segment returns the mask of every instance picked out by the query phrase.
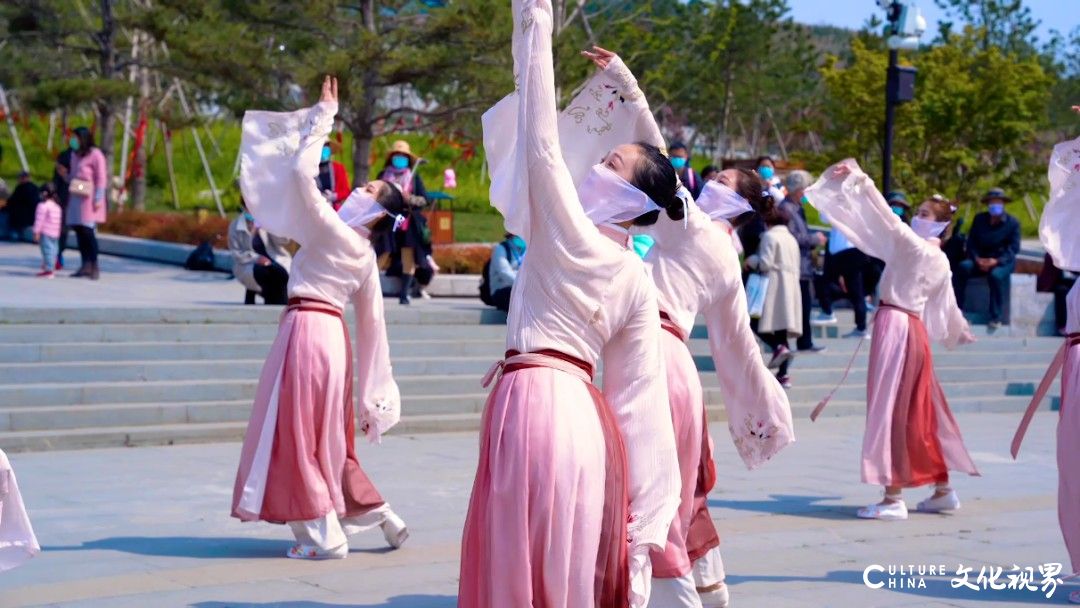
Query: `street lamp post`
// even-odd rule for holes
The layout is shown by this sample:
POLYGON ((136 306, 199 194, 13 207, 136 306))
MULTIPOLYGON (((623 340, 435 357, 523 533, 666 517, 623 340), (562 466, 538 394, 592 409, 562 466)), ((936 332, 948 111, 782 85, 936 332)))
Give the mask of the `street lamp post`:
POLYGON ((919 38, 925 29, 926 23, 919 10, 915 5, 901 0, 878 0, 879 6, 887 11, 887 23, 885 30, 889 52, 889 64, 887 70, 886 97, 886 109, 883 150, 883 168, 882 191, 888 193, 892 188, 892 153, 896 106, 913 99, 916 70, 912 67, 898 65, 899 49, 914 50, 918 48, 919 38))

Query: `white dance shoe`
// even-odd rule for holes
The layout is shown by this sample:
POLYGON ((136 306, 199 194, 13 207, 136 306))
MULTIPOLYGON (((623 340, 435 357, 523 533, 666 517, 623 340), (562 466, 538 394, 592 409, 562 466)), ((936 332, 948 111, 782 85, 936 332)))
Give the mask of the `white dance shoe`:
POLYGON ((397 549, 401 547, 409 535, 407 527, 404 521, 398 516, 394 512, 390 511, 386 515, 385 519, 380 526, 382 530, 387 543, 393 548, 397 549))
POLYGON ((873 504, 858 510, 857 517, 865 519, 875 519, 887 521, 904 520, 908 519, 908 510, 905 503, 901 500, 893 502, 873 504))
POLYGON ((936 498, 932 495, 928 498, 918 503, 917 507, 917 511, 927 513, 937 513, 954 511, 958 510, 961 506, 958 496, 955 491, 950 489, 946 495, 936 498))
POLYGON ((730 608, 731 606, 729 591, 727 585, 722 583, 718 588, 708 591, 699 591, 699 595, 701 602, 703 608, 730 608))
POLYGON ((286 556, 292 559, 319 560, 342 559, 347 558, 349 549, 348 544, 343 544, 329 551, 325 550, 313 545, 296 544, 287 551, 286 556))

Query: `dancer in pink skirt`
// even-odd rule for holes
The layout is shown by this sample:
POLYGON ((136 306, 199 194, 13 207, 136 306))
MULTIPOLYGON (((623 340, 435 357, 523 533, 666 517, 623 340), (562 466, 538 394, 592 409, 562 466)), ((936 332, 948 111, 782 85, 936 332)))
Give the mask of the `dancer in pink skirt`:
POLYGON ((731 436, 748 469, 757 467, 795 440, 788 396, 766 366, 751 328, 739 261, 731 235, 732 223, 751 219, 755 213, 770 214, 774 205, 765 183, 752 171, 729 169, 720 173, 717 181, 706 182, 696 204, 687 197, 687 221, 661 220, 644 230, 656 241, 644 260, 659 294, 662 355, 666 364, 670 407, 678 447, 682 486, 680 509, 670 529, 665 550, 652 553, 653 591, 650 605, 665 608, 694 607, 719 608, 727 606, 729 594, 719 548, 720 540, 707 508, 707 497, 716 477, 699 373, 687 343, 697 315, 703 313, 708 330, 709 343, 724 398, 731 436))
POLYGON ((0 449, 0 573, 18 566, 38 554, 41 550, 25 509, 13 469, 4 451, 0 449))
MULTIPOLYGON (((492 174, 491 201, 504 215, 507 231, 522 236, 530 247, 514 287, 508 319, 506 359, 495 365, 486 380, 502 369, 484 410, 479 460, 462 543, 459 603, 463 608, 529 607, 622 608, 647 604, 650 583, 649 552, 662 547, 679 502, 677 459, 660 353, 655 290, 630 245, 629 224, 655 220, 660 209, 676 216, 681 210, 674 169, 655 145, 619 143, 593 168, 575 166, 585 177, 575 190, 573 165, 562 154, 552 64, 552 6, 547 0, 515 0, 513 49, 518 89, 484 115, 485 148, 492 174), (603 394, 592 384, 594 368, 604 360, 603 394)), ((643 103, 637 83, 626 79, 613 60, 609 86, 600 87, 580 111, 582 125, 607 120, 610 128, 581 143, 588 148, 611 130, 632 134, 643 103)), ((579 157, 592 164, 602 156, 579 157)))
MULTIPOLYGON (((1059 473, 1058 513, 1060 526, 1070 558, 1073 573, 1080 573, 1080 443, 1076 442, 1080 434, 1080 280, 1068 293, 1067 336, 1024 415, 1012 444, 1012 454, 1015 459, 1032 416, 1060 370, 1061 376, 1061 401, 1057 432, 1057 457, 1059 473)), ((1055 145, 1049 165, 1050 198, 1044 209, 1040 225, 1040 239, 1057 267, 1080 273, 1080 200, 1080 138, 1055 145)), ((1070 593, 1070 602, 1080 603, 1080 590, 1070 593)))
POLYGON ((288 557, 306 559, 346 558, 348 551, 347 535, 380 525, 390 546, 398 547, 408 535, 404 522, 391 511, 360 466, 355 451, 352 348, 343 314, 346 301, 353 304, 356 324, 356 357, 361 429, 374 442, 400 417, 400 395, 392 376, 380 285, 370 236, 392 229, 405 204, 399 191, 377 180, 354 192, 336 214, 320 193, 314 182, 322 146, 330 132, 337 109, 337 84, 327 77, 318 106, 290 113, 246 112, 243 122, 240 185, 248 208, 262 228, 297 241, 302 247, 294 259, 288 285, 289 303, 282 316, 278 334, 263 369, 245 439, 233 494, 232 515, 242 520, 288 523, 298 542, 286 552, 288 557))
MULTIPOLYGON (((857 511, 860 518, 891 520, 907 519, 908 510, 901 497, 901 489, 935 484, 934 494, 917 505, 920 512, 954 511, 961 506, 956 492, 949 487, 949 470, 978 475, 933 369, 930 339, 940 340, 949 348, 974 341, 968 324, 957 305, 951 285, 950 266, 937 238, 950 226, 954 207, 939 196, 923 202, 909 228, 894 214, 872 181, 850 158, 830 168, 806 194, 812 204, 862 252, 887 262, 880 284, 881 307, 875 316, 867 383, 867 417, 862 456, 862 481, 886 487, 883 501, 857 511)), ((818 406, 811 418, 821 412, 818 406)))

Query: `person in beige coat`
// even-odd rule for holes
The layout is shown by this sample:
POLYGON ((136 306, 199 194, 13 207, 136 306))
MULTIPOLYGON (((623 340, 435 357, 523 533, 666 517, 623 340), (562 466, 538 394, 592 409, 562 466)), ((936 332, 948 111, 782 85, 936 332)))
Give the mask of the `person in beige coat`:
POLYGON ((287 246, 289 239, 271 234, 257 225, 245 205, 244 210, 230 225, 228 240, 229 248, 233 258, 233 274, 248 290, 262 294, 266 304, 286 305, 287 295, 286 290, 292 258, 287 246))
POLYGON ((802 332, 802 305, 800 287, 800 252, 798 243, 787 227, 787 218, 784 211, 777 209, 765 219, 767 230, 763 233, 757 254, 751 256, 745 261, 749 268, 764 275, 768 281, 764 304, 758 327, 759 334, 763 341, 773 349, 773 356, 768 365, 770 369, 777 369, 777 379, 786 388, 790 387, 791 381, 787 371, 794 354, 788 346, 788 337, 799 337, 802 332))

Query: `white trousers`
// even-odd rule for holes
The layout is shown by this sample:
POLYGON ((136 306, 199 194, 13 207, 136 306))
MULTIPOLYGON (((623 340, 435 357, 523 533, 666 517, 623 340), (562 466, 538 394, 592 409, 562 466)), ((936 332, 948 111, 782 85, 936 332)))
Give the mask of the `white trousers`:
POLYGON ((325 551, 331 551, 347 543, 347 537, 380 526, 392 512, 388 504, 384 504, 378 508, 356 517, 339 518, 333 510, 323 517, 310 520, 287 522, 299 544, 313 546, 325 551))
POLYGON ((704 608, 697 589, 707 589, 723 582, 726 576, 719 548, 716 547, 694 562, 691 571, 682 577, 674 578, 653 578, 649 606, 653 608, 704 608))

